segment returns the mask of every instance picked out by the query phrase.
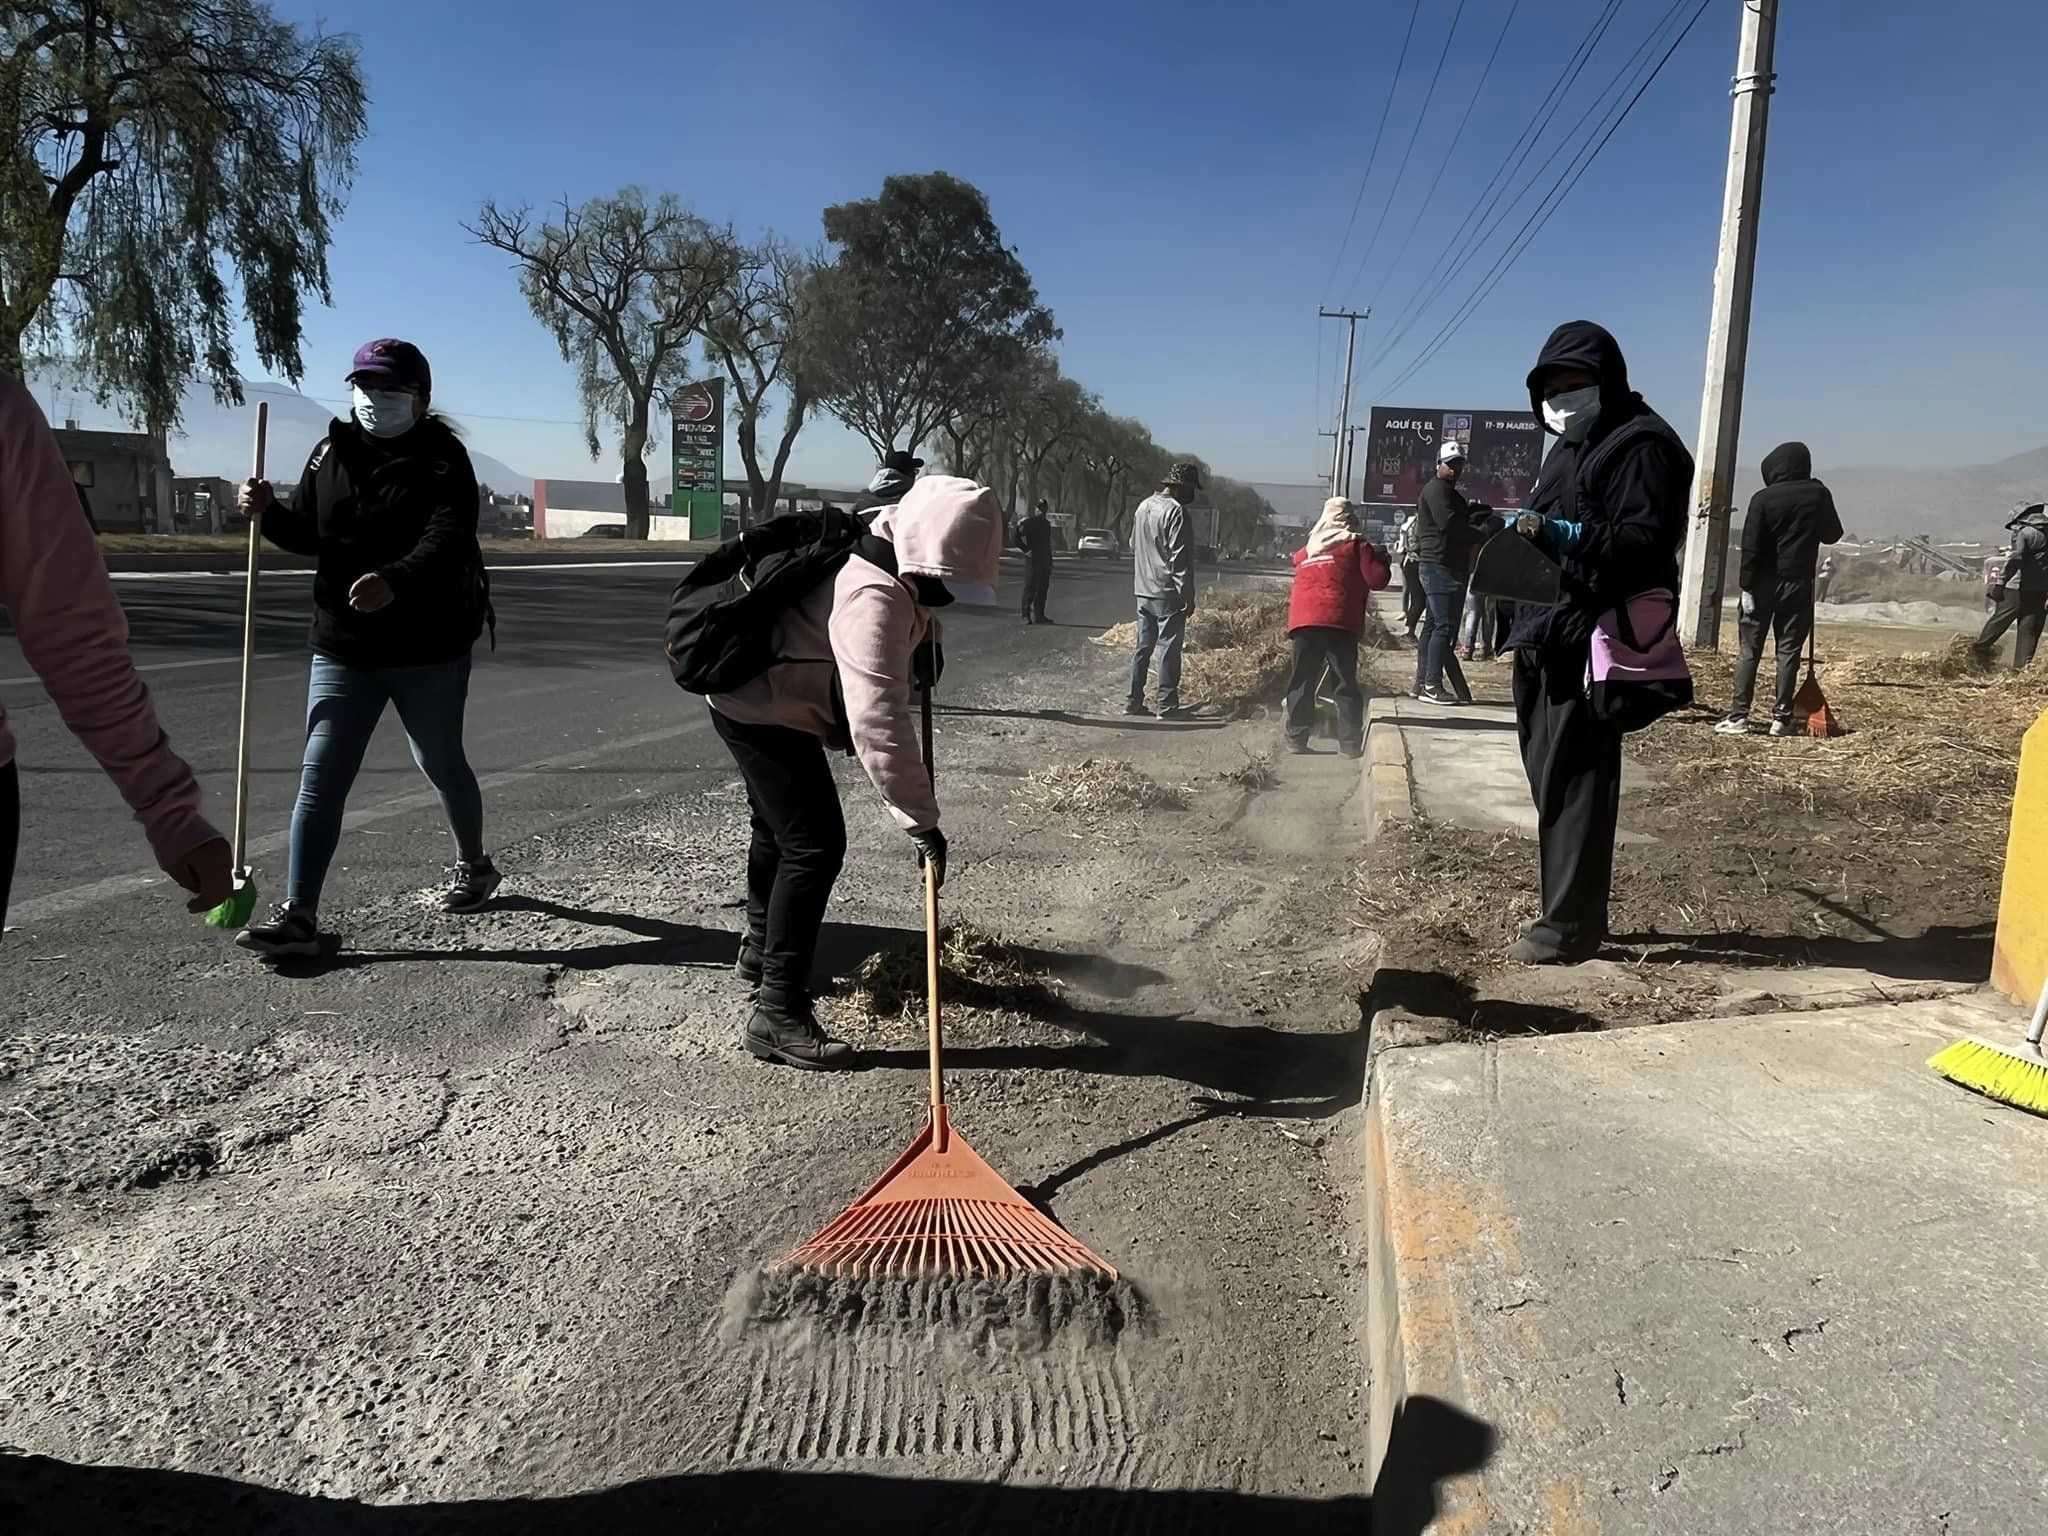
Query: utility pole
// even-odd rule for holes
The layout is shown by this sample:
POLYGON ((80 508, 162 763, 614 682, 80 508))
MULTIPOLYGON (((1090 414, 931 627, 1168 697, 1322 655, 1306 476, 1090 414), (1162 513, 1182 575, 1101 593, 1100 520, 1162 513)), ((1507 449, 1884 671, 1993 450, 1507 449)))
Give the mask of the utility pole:
MULTIPOLYGON (((1353 424, 1346 435, 1348 439, 1342 446, 1341 471, 1341 489, 1336 493, 1351 500, 1352 483, 1354 478, 1355 448, 1356 436, 1366 428, 1353 424)), ((1334 431, 1325 429, 1318 432, 1319 436, 1334 438, 1339 435, 1334 431)))
POLYGON ((1734 103, 1721 235, 1714 285, 1693 494, 1694 515, 1685 552, 1679 620, 1682 642, 1693 648, 1712 649, 1717 646, 1725 591, 1726 563, 1750 321, 1769 104, 1776 76, 1773 67, 1778 0, 1742 0, 1743 16, 1737 68, 1730 91, 1734 103))
POLYGON ((1348 323, 1345 370, 1340 409, 1335 437, 1331 474, 1331 497, 1345 496, 1349 475, 1348 445, 1345 430, 1350 424, 1349 420, 1356 328, 1359 320, 1369 318, 1370 310, 1362 311, 1331 310, 1319 307, 1319 317, 1345 319, 1348 323))

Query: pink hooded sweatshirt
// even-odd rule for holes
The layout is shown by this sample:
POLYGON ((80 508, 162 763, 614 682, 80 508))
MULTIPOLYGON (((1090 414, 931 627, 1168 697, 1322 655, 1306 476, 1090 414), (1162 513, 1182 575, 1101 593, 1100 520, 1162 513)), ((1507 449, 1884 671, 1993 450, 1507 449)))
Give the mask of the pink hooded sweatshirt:
MULTIPOLYGON (((128 651, 128 628, 58 445, 31 393, 13 376, 0 372, 0 597, 28 663, 42 682, 70 731, 92 753, 142 823, 158 863, 167 870, 218 834, 201 815, 202 792, 190 768, 172 750, 128 651)), ((0 706, 0 767, 14 760, 15 744, 0 706)))
POLYGON ((733 693, 711 696, 711 705, 731 720, 796 728, 856 755, 901 828, 922 832, 939 824, 940 812, 923 762, 911 680, 913 652, 937 626, 930 611, 917 601, 908 578, 919 575, 988 588, 996 581, 1002 541, 1002 514, 993 492, 968 478, 934 475, 919 480, 899 503, 878 513, 870 531, 893 544, 899 571, 895 576, 857 554, 784 617, 776 633, 776 654, 789 658, 733 693), (844 707, 844 729, 834 702, 835 685, 844 707))

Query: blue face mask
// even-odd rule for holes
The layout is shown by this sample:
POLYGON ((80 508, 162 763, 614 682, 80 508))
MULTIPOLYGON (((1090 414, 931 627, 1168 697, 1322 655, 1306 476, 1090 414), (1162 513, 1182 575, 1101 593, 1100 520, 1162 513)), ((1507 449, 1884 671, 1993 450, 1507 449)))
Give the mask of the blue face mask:
POLYGON ((352 411, 355 419, 366 432, 377 438, 393 438, 409 430, 416 422, 414 394, 403 390, 366 390, 358 385, 352 385, 352 411))

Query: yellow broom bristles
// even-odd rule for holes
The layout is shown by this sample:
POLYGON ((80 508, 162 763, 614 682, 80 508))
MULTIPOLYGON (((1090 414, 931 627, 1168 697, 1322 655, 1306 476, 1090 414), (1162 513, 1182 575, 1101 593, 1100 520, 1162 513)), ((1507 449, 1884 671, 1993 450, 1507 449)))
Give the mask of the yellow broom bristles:
POLYGON ((1927 1065, 1942 1076, 1976 1092, 2034 1114, 2048 1116, 2048 1061, 2030 1050, 2014 1049, 1975 1039, 1963 1039, 1930 1057, 1927 1065))

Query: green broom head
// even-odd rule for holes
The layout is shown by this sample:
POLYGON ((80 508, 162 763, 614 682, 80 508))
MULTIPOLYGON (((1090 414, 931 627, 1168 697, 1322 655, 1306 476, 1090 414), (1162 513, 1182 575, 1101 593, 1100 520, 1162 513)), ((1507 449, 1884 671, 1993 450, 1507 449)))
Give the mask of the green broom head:
POLYGON ((258 898, 258 890, 249 870, 237 872, 233 893, 228 898, 205 914, 204 923, 210 928, 239 930, 247 926, 254 912, 258 898))
POLYGON ((2004 1046, 1968 1037, 1939 1051, 1926 1064, 1943 1077, 1995 1100, 2038 1115, 2048 1116, 2048 1061, 2032 1048, 2004 1046))

